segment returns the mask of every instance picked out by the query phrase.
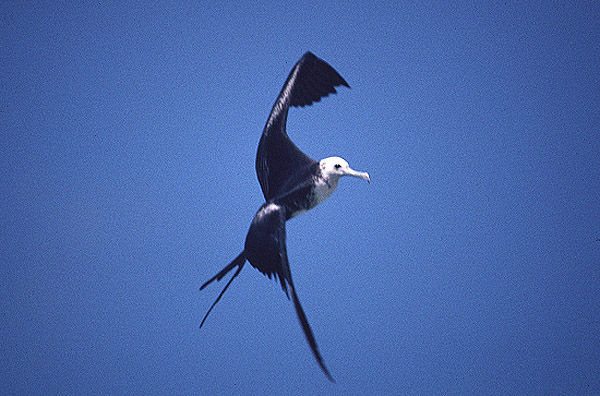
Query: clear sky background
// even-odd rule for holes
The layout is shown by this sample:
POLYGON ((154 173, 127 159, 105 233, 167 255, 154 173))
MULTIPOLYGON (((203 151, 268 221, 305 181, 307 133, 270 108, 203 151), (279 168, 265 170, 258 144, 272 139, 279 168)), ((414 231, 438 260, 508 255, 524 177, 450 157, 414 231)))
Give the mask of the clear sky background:
POLYGON ((232 2, 40 2, 4 1, 0 7, 0 315, 0 395, 325 395, 444 394, 453 395, 600 395, 600 6, 597 1, 567 2, 390 2, 232 2), (296 286, 323 356, 337 383, 329 384, 312 356, 292 307, 278 285, 247 265, 201 330, 200 321, 224 283, 199 291, 199 286, 241 252, 251 219, 263 200, 253 165, 259 137, 274 100, 294 63, 307 49, 332 64, 351 85, 310 108, 290 110, 288 132, 295 143, 311 157, 343 156, 353 168, 370 172, 372 182, 343 178, 335 194, 319 207, 288 223, 288 252, 296 286))

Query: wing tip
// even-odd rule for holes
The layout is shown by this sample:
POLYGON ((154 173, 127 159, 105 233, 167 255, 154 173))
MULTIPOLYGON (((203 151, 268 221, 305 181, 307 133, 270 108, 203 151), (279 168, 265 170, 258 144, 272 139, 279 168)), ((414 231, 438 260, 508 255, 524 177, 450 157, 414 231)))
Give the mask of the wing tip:
POLYGON ((336 87, 343 86, 350 88, 348 82, 328 63, 315 55, 311 51, 307 51, 299 60, 295 68, 305 70, 299 72, 305 75, 307 72, 311 74, 314 73, 321 76, 316 80, 308 76, 304 77, 306 82, 314 87, 302 90, 297 89, 290 99, 290 106, 295 107, 301 107, 308 106, 320 102, 322 98, 327 97, 331 94, 337 93, 336 87))
POLYGON ((288 282, 296 312, 302 328, 309 345, 318 364, 325 375, 330 382, 335 383, 335 380, 325 365, 324 360, 319 350, 313 333, 295 290, 291 277, 288 274, 288 282))

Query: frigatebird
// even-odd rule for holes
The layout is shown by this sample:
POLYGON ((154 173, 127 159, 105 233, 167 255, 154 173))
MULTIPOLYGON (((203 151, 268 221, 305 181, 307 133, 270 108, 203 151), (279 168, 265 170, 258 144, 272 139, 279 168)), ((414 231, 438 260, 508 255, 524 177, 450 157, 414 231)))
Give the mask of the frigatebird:
POLYGON ((250 226, 243 250, 231 263, 201 286, 200 291, 215 280, 220 281, 228 272, 237 267, 236 271, 209 309, 202 321, 200 327, 204 324, 209 314, 242 269, 246 261, 261 272, 269 277, 279 278, 281 286, 289 300, 290 294, 299 320, 308 342, 319 365, 329 380, 335 382, 325 364, 319 351, 312 331, 297 295, 291 275, 286 248, 285 222, 311 209, 322 202, 334 192, 341 176, 353 176, 370 181, 369 173, 352 170, 344 159, 336 156, 317 161, 304 154, 290 139, 286 131, 286 123, 289 107, 308 106, 337 91, 336 86, 350 86, 333 67, 310 52, 306 52, 297 62, 290 73, 271 111, 259 143, 255 165, 258 178, 266 202, 258 210, 250 226))

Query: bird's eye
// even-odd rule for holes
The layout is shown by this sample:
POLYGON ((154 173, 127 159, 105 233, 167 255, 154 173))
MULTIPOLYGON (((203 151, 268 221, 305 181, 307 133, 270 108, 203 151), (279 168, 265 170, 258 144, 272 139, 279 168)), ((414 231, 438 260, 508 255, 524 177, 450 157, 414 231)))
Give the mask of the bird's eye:
POLYGON ((339 164, 335 164, 334 168, 335 166, 335 169, 340 169, 341 167, 341 165, 339 164))

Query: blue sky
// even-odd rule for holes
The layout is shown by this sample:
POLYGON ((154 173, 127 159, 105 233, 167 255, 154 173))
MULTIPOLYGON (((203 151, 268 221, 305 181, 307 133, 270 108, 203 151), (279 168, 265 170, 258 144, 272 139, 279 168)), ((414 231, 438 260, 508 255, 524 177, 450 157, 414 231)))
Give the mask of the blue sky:
POLYGON ((452 5, 423 2, 254 2, 245 6, 199 2, 30 3, 8 1, 0 5, 0 229, 1 395, 96 394, 314 395, 433 394, 600 394, 600 182, 600 72, 600 7, 597 2, 490 2, 452 5), (255 150, 268 113, 292 65, 308 49, 334 66, 351 86, 309 108, 290 110, 288 132, 296 144, 311 157, 343 156, 353 168, 370 172, 371 183, 343 178, 335 194, 319 207, 288 223, 288 254, 297 289, 325 361, 338 383, 328 383, 310 352, 291 305, 276 283, 247 265, 201 330, 197 326, 223 284, 199 292, 198 287, 239 253, 252 217, 263 200, 254 169, 255 150))

